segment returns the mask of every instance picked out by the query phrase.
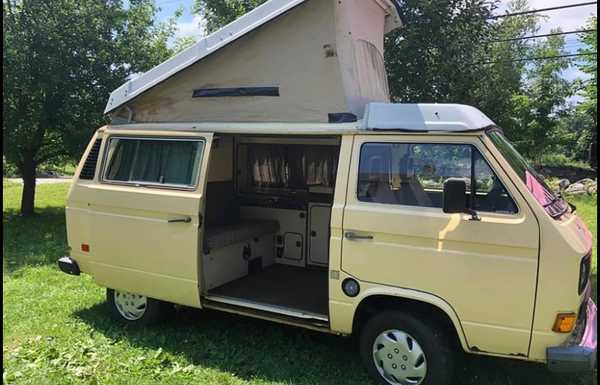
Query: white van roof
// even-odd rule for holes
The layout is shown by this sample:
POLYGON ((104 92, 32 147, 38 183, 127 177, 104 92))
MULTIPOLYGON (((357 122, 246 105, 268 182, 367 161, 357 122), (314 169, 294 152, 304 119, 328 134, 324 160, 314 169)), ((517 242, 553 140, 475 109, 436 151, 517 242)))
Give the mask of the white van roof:
POLYGON ((430 104, 426 103, 414 104, 379 103, 369 103, 366 107, 364 118, 362 122, 362 128, 369 130, 438 131, 456 132, 480 130, 496 124, 482 112, 475 107, 459 104, 430 104))
MULTIPOLYGON (((105 114, 110 113, 142 93, 162 82, 193 64, 215 52, 266 23, 309 0, 269 0, 217 31, 207 36, 188 48, 134 79, 129 80, 111 93, 104 111, 105 114)), ((386 33, 395 29, 402 25, 398 12, 399 6, 398 0, 374 0, 390 11, 390 16, 386 17, 384 29, 386 33)), ((331 19, 331 23, 336 22, 331 19)))
POLYGON ((409 104, 387 103, 368 103, 364 119, 355 122, 339 123, 258 122, 191 122, 129 123, 109 126, 114 129, 207 132, 233 134, 296 135, 336 135, 373 132, 383 133, 388 132, 426 132, 459 133, 478 131, 495 126, 495 123, 475 107, 458 104, 409 104))

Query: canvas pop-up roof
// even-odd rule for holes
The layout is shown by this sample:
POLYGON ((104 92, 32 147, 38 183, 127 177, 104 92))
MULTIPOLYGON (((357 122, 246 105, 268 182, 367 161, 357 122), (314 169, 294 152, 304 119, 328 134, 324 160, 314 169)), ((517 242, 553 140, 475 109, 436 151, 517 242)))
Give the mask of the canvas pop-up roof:
POLYGON ((105 112, 111 114, 114 122, 324 122, 363 116, 365 105, 370 102, 389 102, 389 92, 383 58, 383 35, 401 26, 396 0, 270 0, 257 8, 135 79, 129 81, 111 93, 105 112))

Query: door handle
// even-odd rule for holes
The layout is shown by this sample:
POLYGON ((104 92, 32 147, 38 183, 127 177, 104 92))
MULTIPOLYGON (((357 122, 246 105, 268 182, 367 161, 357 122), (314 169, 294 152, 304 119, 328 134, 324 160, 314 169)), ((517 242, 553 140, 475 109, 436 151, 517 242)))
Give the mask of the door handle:
POLYGON ((192 219, 191 217, 183 217, 185 218, 181 218, 168 220, 168 223, 189 223, 193 220, 192 219))
POLYGON ((345 238, 351 240, 362 240, 360 239, 367 240, 371 240, 375 238, 371 235, 360 235, 353 232, 346 232, 345 234, 345 238))

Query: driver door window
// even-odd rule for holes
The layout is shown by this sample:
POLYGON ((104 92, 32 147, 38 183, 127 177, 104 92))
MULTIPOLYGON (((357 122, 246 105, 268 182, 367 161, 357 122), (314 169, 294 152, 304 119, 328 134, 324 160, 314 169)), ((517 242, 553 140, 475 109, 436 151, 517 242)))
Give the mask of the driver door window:
POLYGON ((461 178, 466 180, 470 205, 476 210, 488 212, 511 213, 517 212, 516 206, 506 190, 483 157, 474 146, 462 144, 377 143, 365 143, 361 148, 357 197, 359 201, 414 206, 442 208, 444 182, 450 178, 461 178))

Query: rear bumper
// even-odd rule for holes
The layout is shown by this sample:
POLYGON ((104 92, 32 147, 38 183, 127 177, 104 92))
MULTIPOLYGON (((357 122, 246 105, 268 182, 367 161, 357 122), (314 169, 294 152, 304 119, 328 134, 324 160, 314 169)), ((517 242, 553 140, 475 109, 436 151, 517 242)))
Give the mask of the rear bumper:
POLYGON ((78 264, 74 260, 67 256, 64 256, 58 260, 58 264, 60 269, 64 272, 71 275, 80 275, 80 270, 78 264))
POLYGON ((551 371, 560 372, 569 372, 588 371, 592 370, 596 367, 597 347, 597 308, 592 299, 588 299, 587 303, 583 305, 584 310, 581 314, 581 318, 585 323, 580 330, 575 332, 575 338, 565 345, 558 347, 551 347, 547 349, 547 359, 548 367, 551 371))

